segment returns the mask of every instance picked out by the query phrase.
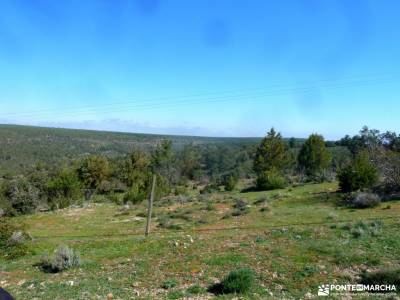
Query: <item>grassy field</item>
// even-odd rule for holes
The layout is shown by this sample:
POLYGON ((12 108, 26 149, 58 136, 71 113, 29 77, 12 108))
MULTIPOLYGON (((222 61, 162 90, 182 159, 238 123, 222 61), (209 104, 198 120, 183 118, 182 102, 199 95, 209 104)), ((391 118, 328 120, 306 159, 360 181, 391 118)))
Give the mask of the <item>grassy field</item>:
POLYGON ((108 294, 111 299, 205 299, 212 298, 229 299, 233 296, 216 296, 206 291, 207 287, 221 279, 232 270, 244 267, 254 269, 257 281, 251 293, 243 297, 247 299, 286 298, 308 298, 317 294, 317 287, 322 284, 333 283, 354 284, 361 271, 397 266, 400 262, 400 202, 387 202, 374 209, 354 210, 342 205, 336 192, 336 182, 303 186, 268 192, 221 192, 201 195, 194 189, 189 196, 163 200, 156 203, 152 236, 143 238, 145 204, 127 209, 108 203, 93 203, 80 207, 16 218, 14 222, 25 222, 33 239, 29 245, 32 253, 19 259, 0 261, 0 284, 19 299, 106 299, 108 294), (83 261, 82 267, 55 274, 45 273, 36 266, 44 252, 52 252, 58 245, 67 245, 79 251, 83 261))

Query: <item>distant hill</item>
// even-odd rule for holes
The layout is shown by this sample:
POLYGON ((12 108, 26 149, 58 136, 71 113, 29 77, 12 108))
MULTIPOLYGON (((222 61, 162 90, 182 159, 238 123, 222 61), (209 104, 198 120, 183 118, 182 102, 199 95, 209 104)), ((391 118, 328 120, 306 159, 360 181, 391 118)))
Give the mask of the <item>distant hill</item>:
POLYGON ((167 138, 173 142, 174 147, 179 148, 187 144, 241 144, 245 145, 257 143, 261 138, 226 138, 183 136, 128 133, 113 132, 40 127, 13 125, 0 125, 0 175, 7 173, 11 173, 15 174, 40 162, 51 164, 62 164, 78 158, 87 154, 101 154, 110 157, 114 157, 128 153, 136 147, 144 149, 149 149, 159 141, 167 138))

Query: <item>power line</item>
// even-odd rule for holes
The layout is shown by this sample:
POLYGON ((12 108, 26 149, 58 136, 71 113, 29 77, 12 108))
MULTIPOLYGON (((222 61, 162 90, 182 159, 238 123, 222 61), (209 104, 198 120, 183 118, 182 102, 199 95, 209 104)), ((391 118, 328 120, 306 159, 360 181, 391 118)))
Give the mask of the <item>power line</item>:
POLYGON ((253 101, 264 97, 282 95, 294 93, 309 93, 321 88, 334 89, 348 87, 357 87, 380 83, 388 83, 390 79, 392 80, 397 79, 397 75, 391 78, 374 78, 365 80, 348 81, 333 83, 326 81, 328 84, 318 85, 300 86, 277 89, 273 90, 257 89, 252 90, 259 90, 259 92, 235 94, 231 94, 195 99, 199 96, 194 96, 166 97, 163 99, 170 100, 180 98, 182 100, 166 101, 162 101, 148 100, 147 103, 135 104, 129 104, 133 102, 125 102, 128 106, 119 107, 115 109, 110 108, 105 110, 101 107, 115 106, 119 104, 117 103, 102 105, 95 107, 88 107, 85 109, 76 109, 71 111, 65 110, 61 111, 49 110, 25 112, 10 114, 7 116, 22 117, 28 117, 32 118, 39 117, 43 117, 47 112, 53 115, 66 115, 95 114, 104 112, 108 113, 113 112, 120 112, 147 109, 151 109, 162 106, 193 104, 212 103, 220 103, 236 101, 240 100, 253 101), (196 97, 190 101, 192 97, 196 97))

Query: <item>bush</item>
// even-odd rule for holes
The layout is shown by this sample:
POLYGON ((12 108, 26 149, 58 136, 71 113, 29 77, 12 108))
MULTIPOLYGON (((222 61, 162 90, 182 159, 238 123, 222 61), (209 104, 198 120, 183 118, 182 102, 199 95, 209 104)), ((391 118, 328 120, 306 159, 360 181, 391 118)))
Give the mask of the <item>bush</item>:
POLYGON ((219 190, 218 186, 215 183, 211 183, 207 185, 199 192, 202 194, 212 193, 215 192, 219 191, 219 190))
POLYGON ((160 216, 158 219, 159 227, 162 228, 174 230, 181 230, 182 228, 182 226, 178 224, 173 223, 169 217, 167 216, 160 216))
POLYGON ((199 285, 195 284, 197 285, 193 285, 188 288, 187 289, 187 293, 193 295, 203 294, 205 291, 205 289, 199 285))
POLYGON ((253 286, 255 282, 255 276, 253 271, 249 269, 238 269, 230 272, 228 276, 224 278, 221 282, 214 285, 210 287, 209 291, 215 294, 229 294, 233 293, 242 294, 247 293, 253 286))
POLYGON ((352 200, 351 204, 356 208, 361 208, 359 209, 368 208, 372 208, 377 206, 380 204, 381 200, 379 196, 375 194, 371 193, 367 193, 361 192, 363 193, 358 193, 356 197, 352 200))
POLYGON ((366 285, 395 285, 398 290, 400 287, 400 269, 382 269, 371 273, 363 272, 361 275, 360 283, 366 285))
POLYGON ((122 194, 112 192, 108 195, 108 199, 111 200, 109 201, 117 205, 122 205, 123 203, 123 199, 121 195, 122 194))
POLYGON ((268 201, 268 197, 264 195, 263 196, 259 196, 255 201, 254 204, 257 205, 266 204, 268 201))
POLYGON ((124 204, 126 204, 129 202, 133 204, 137 204, 142 202, 142 201, 146 199, 147 195, 146 190, 141 189, 139 186, 140 185, 133 185, 125 194, 123 200, 124 204))
POLYGON ((5 183, 2 190, 3 195, 5 199, 9 204, 9 209, 8 214, 24 214, 33 213, 39 205, 39 190, 35 187, 24 177, 17 177, 5 183))
POLYGON ((64 208, 70 206, 73 202, 77 200, 82 196, 81 189, 81 184, 77 175, 73 172, 69 170, 62 170, 57 176, 57 177, 47 182, 46 188, 48 196, 48 201, 51 209, 59 209, 64 208))
POLYGON ((280 189, 285 188, 286 184, 287 184, 285 179, 280 173, 275 170, 271 170, 259 174, 257 178, 256 185, 258 190, 269 190, 280 189))
POLYGON ((366 235, 374 236, 378 236, 379 235, 381 231, 382 223, 380 220, 376 220, 369 223, 366 222, 362 220, 360 220, 353 224, 348 224, 341 227, 341 229, 350 231, 351 235, 355 238, 359 238, 366 235))
POLYGON ((238 178, 237 174, 233 173, 227 175, 222 178, 222 182, 221 182, 224 187, 225 191, 233 191, 235 188, 238 182, 238 178))
POLYGON ((241 199, 236 199, 235 204, 234 203, 233 207, 239 210, 244 210, 246 209, 248 204, 247 203, 245 200, 241 199))
POLYGON ((61 272, 71 268, 80 266, 81 262, 79 253, 75 251, 67 246, 60 246, 51 257, 47 255, 43 258, 40 264, 43 270, 48 272, 55 273, 61 272))
POLYGON ((79 177, 86 187, 92 189, 97 189, 102 181, 107 179, 109 175, 110 170, 109 169, 109 164, 106 158, 102 156, 94 155, 90 155, 83 160, 77 171, 79 177))
POLYGON ((169 279, 165 281, 164 281, 162 285, 160 286, 164 289, 170 289, 176 287, 178 285, 178 281, 175 279, 169 279))
POLYGON ((372 188, 377 182, 378 178, 378 174, 376 169, 369 160, 367 154, 361 153, 353 160, 351 164, 344 168, 339 171, 338 176, 339 184, 341 191, 346 192, 350 192, 365 189, 372 188))
POLYGON ((24 231, 24 227, 20 225, 16 225, 11 223, 8 219, 4 218, 0 218, 0 256, 10 259, 13 259, 24 255, 28 252, 28 248, 25 243, 29 236, 24 231))

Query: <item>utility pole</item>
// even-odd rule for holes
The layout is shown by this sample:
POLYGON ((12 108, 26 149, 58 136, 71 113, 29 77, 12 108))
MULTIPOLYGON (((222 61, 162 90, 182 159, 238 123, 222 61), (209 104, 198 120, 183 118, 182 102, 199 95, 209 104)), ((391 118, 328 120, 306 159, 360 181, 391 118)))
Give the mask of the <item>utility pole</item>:
POLYGON ((145 236, 148 236, 150 231, 150 227, 151 221, 152 212, 154 196, 156 181, 156 176, 157 175, 153 174, 153 178, 151 192, 150 197, 148 203, 148 210, 147 221, 146 225, 145 236))

